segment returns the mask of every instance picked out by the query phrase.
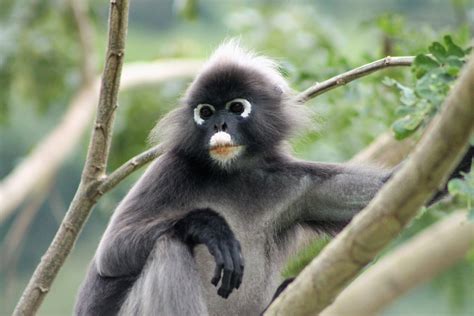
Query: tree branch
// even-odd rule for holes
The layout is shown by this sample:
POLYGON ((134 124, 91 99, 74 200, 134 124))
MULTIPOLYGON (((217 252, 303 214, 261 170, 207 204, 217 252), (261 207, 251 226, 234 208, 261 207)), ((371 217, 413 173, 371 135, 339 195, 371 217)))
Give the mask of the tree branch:
POLYGON ((441 112, 433 121, 412 155, 397 173, 378 193, 370 203, 300 274, 269 308, 265 315, 313 315, 319 313, 332 302, 341 291, 382 248, 396 236, 416 213, 421 206, 432 196, 434 190, 444 181, 460 159, 467 146, 469 138, 474 129, 474 62, 472 55, 469 61, 447 99, 441 112))
POLYGON ((378 315, 397 298, 416 286, 431 279, 463 258, 474 243, 474 223, 466 218, 466 212, 456 212, 445 219, 429 227, 384 257, 361 275, 353 282, 336 298, 335 302, 322 312, 321 316, 351 315, 355 316, 370 315, 378 315))
POLYGON ((359 67, 341 74, 319 83, 317 83, 297 95, 296 98, 298 101, 303 103, 319 95, 338 87, 346 84, 357 79, 370 74, 376 71, 390 67, 403 66, 410 66, 414 60, 413 56, 392 57, 388 56, 384 58, 359 67))
POLYGON ((163 153, 163 145, 158 145, 134 157, 129 160, 124 164, 118 168, 108 176, 104 180, 97 189, 98 193, 101 195, 113 188, 124 179, 133 172, 149 162, 153 160, 163 153))
POLYGON ((109 37, 105 68, 104 70, 96 120, 83 173, 79 187, 67 213, 53 241, 42 258, 20 299, 14 311, 14 315, 31 315, 35 314, 59 270, 68 255, 94 204, 96 197, 90 195, 90 190, 97 186, 105 172, 110 143, 115 110, 117 106, 117 97, 123 60, 128 21, 128 12, 129 4, 128 0, 111 0, 109 15, 109 37))

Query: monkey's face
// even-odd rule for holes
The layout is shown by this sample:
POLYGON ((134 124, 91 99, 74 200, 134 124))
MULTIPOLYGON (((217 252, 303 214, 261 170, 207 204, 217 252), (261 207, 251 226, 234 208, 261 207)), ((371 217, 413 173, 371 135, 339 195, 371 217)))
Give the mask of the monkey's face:
POLYGON ((221 165, 226 165, 241 155, 245 148, 246 141, 241 133, 241 123, 248 118, 252 111, 252 105, 248 100, 241 98, 237 98, 226 102, 224 106, 214 106, 211 104, 198 104, 193 110, 193 119, 198 126, 203 126, 204 136, 205 141, 209 139, 206 147, 210 157, 221 165))
POLYGON ((191 86, 186 97, 186 102, 193 120, 197 145, 201 147, 210 159, 225 167, 237 161, 250 158, 275 146, 285 137, 289 127, 282 108, 283 93, 262 74, 254 70, 229 64, 202 74, 191 86))

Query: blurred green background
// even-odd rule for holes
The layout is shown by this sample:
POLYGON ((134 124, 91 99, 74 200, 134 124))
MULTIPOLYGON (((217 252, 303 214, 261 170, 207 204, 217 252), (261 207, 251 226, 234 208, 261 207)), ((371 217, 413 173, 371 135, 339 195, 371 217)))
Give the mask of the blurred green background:
MULTIPOLYGON (((206 58, 218 44, 226 38, 238 36, 246 46, 278 60, 284 73, 295 90, 303 90, 313 83, 382 57, 425 53, 430 43, 449 33, 458 44, 467 45, 474 31, 474 0, 446 0, 272 1, 202 0, 198 1, 132 0, 125 62, 148 61, 169 58, 206 58)), ((0 179, 8 174, 60 120, 81 81, 80 68, 81 53, 77 31, 68 0, 0 0, 0 179)), ((408 84, 414 80, 408 68, 382 71, 321 96, 307 104, 315 111, 314 128, 292 142, 298 156, 308 159, 326 161, 344 161, 351 157, 388 129, 395 119, 399 96, 396 90, 381 83, 386 75, 408 84)), ((68 158, 49 187, 47 198, 40 206, 13 257, 0 262, 0 315, 10 314, 30 276, 53 237, 78 185, 88 142, 89 131, 68 158)), ((147 148, 147 135, 158 119, 175 105, 190 79, 174 79, 167 82, 134 89, 120 94, 109 168, 114 169, 131 157, 147 148)), ((142 172, 137 172, 100 200, 82 233, 79 240, 39 311, 39 315, 70 315, 77 289, 114 207, 142 172)), ((470 257, 432 281, 415 289, 388 309, 384 315, 474 315, 474 256, 470 257)), ((88 15, 95 33, 94 44, 101 64, 105 53, 108 1, 96 1, 90 4, 88 15)), ((399 239, 398 243, 440 218, 441 210, 437 208, 424 212, 399 239)), ((4 250, 7 233, 21 212, 16 212, 0 225, 0 251, 4 250)))

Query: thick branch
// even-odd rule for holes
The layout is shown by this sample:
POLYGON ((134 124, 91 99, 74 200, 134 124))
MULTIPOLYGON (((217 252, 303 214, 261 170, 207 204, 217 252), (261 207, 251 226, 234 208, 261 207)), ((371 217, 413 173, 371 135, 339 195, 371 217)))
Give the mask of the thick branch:
POLYGON ((391 57, 389 56, 384 58, 351 70, 314 85, 297 95, 296 98, 299 102, 304 102, 328 91, 348 83, 364 76, 366 76, 376 71, 390 67, 403 66, 410 66, 414 60, 414 56, 391 57))
POLYGON ((344 290, 337 298, 333 304, 323 311, 321 315, 327 316, 344 315, 362 316, 377 315, 397 298, 416 286, 431 279, 463 258, 474 243, 474 222, 467 220, 465 212, 458 212, 431 226, 383 258, 361 275, 344 290))
POLYGON ((103 77, 96 121, 80 185, 65 217, 52 243, 32 276, 15 309, 14 315, 32 315, 36 312, 49 289, 55 277, 70 251, 96 199, 95 197, 89 195, 90 189, 98 184, 105 171, 111 137, 112 127, 117 101, 117 97, 123 60, 128 21, 128 10, 129 4, 128 0, 112 0, 109 13, 109 41, 105 67, 103 77))
POLYGON ((440 114, 435 118, 414 152, 396 175, 385 185, 371 202, 301 273, 269 308, 266 315, 313 315, 319 313, 330 304, 341 291, 380 251, 389 242, 393 239, 416 213, 419 208, 430 198, 437 187, 446 180, 448 174, 452 171, 464 152, 470 135, 474 128, 474 58, 471 58, 446 101, 440 114))

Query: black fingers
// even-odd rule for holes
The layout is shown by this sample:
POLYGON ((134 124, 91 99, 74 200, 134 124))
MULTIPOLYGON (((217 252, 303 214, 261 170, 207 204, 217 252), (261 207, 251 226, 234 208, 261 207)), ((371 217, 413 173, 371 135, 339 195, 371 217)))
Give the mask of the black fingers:
POLYGON ((229 248, 225 247, 223 250, 224 256, 224 269, 222 279, 221 286, 218 290, 218 295, 223 296, 221 297, 226 298, 229 296, 233 289, 233 287, 231 287, 231 282, 234 269, 233 262, 230 253, 229 248))
POLYGON ((223 265, 219 265, 216 257, 216 268, 214 277, 211 281, 213 285, 217 286, 222 271, 222 279, 220 287, 217 292, 221 297, 226 298, 231 294, 234 289, 238 289, 242 281, 244 264, 239 243, 236 239, 231 239, 220 244, 221 253, 223 256, 223 265))
POLYGON ((208 245, 209 252, 213 255, 216 265, 213 278, 212 278, 211 282, 215 287, 218 284, 221 277, 221 272, 224 267, 224 261, 222 252, 217 245, 208 245))
POLYGON ((234 266, 234 270, 233 279, 231 283, 235 289, 239 288, 242 281, 244 267, 244 263, 243 258, 241 254, 241 250, 240 243, 236 240, 234 240, 234 246, 232 249, 232 257, 234 266))

